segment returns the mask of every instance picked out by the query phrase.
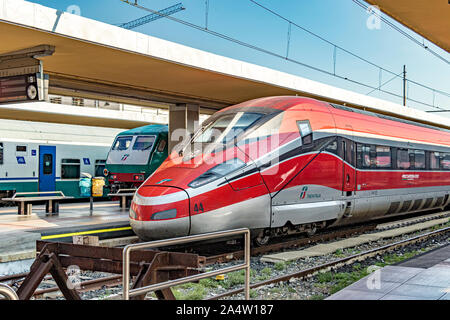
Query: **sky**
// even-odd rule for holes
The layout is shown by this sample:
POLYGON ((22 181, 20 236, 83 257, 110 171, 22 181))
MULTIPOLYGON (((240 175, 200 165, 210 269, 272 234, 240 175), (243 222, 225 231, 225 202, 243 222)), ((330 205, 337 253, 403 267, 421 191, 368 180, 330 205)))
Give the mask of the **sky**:
MULTIPOLYGON (((338 49, 334 61, 334 46, 291 24, 290 37, 288 42, 289 23, 265 10, 249 0, 138 0, 139 5, 155 10, 160 10, 181 2, 186 9, 172 16, 203 27, 207 25, 208 29, 285 57, 289 43, 289 59, 296 60, 294 62, 246 47, 164 18, 152 22, 134 29, 135 31, 217 54, 271 68, 349 90, 402 104, 402 98, 393 96, 301 65, 305 64, 375 87, 391 79, 394 75, 384 72, 380 73, 380 69, 338 49), (207 11, 205 3, 209 3, 207 11)), ((262 5, 274 11, 283 17, 338 46, 390 71, 400 74, 406 64, 407 78, 430 87, 450 94, 450 64, 436 57, 383 22, 379 24, 369 13, 350 0, 254 0, 262 5)), ((77 1, 73 0, 32 0, 34 2, 63 11, 74 12, 85 17, 116 25, 142 17, 150 13, 118 0, 77 1)), ((450 97, 408 83, 408 98, 450 110, 450 97)), ((402 28, 449 61, 450 54, 411 31, 403 27, 402 28)), ((402 96, 402 77, 398 77, 381 88, 402 96)), ((406 105, 425 111, 438 110, 409 100, 406 105)), ((450 112, 436 114, 450 118, 450 112)))

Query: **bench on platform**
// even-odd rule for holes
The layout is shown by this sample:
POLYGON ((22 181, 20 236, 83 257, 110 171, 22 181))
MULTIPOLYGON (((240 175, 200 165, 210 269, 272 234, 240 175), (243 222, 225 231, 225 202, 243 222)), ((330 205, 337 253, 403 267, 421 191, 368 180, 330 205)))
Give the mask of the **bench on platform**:
POLYGON ((131 203, 131 201, 137 189, 120 189, 115 193, 111 193, 107 195, 110 197, 119 197, 120 199, 120 207, 122 208, 126 208, 130 207, 131 203))
POLYGON ((46 206, 46 213, 50 215, 59 215, 59 201, 74 198, 70 196, 65 196, 62 191, 46 191, 44 192, 23 192, 15 193, 13 197, 9 198, 2 198, 2 201, 16 203, 18 206, 18 215, 31 215, 32 211, 32 205, 41 202, 45 202, 46 206))

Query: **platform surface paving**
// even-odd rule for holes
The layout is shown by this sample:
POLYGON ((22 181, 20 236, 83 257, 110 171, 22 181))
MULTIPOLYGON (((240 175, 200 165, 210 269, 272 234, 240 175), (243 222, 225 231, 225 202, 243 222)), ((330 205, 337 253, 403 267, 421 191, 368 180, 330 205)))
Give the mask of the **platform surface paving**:
POLYGON ((427 253, 394 266, 387 266, 374 272, 369 275, 327 298, 327 300, 450 300, 450 245, 427 253))
POLYGON ((92 225, 112 222, 117 221, 124 221, 128 220, 128 210, 121 210, 117 202, 106 202, 95 202, 92 214, 89 209, 89 203, 72 203, 60 204, 60 213, 56 216, 48 216, 46 215, 44 206, 34 206, 32 214, 28 216, 22 215, 17 215, 17 207, 6 207, 0 208, 0 233, 15 231, 32 231, 41 230, 49 228, 58 228, 69 227, 75 225, 92 225))
POLYGON ((72 234, 77 233, 83 234, 89 232, 100 234, 119 232, 124 229, 131 229, 129 226, 128 210, 120 208, 118 202, 104 201, 106 202, 94 202, 93 210, 91 213, 89 203, 70 203, 60 204, 60 211, 59 215, 48 216, 45 212, 45 206, 34 206, 32 215, 17 215, 17 207, 6 207, 0 208, 0 263, 3 262, 23 259, 33 257, 34 253, 36 240, 44 240, 59 241, 58 238, 71 238, 72 234))

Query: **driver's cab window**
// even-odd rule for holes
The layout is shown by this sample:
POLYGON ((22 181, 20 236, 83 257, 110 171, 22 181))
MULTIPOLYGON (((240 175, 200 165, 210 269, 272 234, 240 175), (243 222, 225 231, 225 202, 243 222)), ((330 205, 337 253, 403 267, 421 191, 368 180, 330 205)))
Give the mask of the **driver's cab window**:
POLYGON ((163 152, 165 147, 167 143, 165 139, 161 139, 158 146, 157 151, 159 152, 163 152))
POLYGON ((112 150, 122 151, 126 150, 130 147, 133 137, 131 136, 123 136, 117 138, 113 146, 112 150))
POLYGON ((150 150, 152 147, 156 138, 155 136, 138 136, 133 146, 133 150, 140 150, 142 151, 146 150, 150 150))

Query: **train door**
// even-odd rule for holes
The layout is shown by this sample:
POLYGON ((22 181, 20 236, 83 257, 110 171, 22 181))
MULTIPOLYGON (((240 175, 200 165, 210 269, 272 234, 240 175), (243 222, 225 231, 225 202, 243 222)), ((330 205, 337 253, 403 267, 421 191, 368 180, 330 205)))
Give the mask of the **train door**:
POLYGON ((342 196, 349 196, 353 195, 353 191, 355 191, 356 178, 355 161, 356 161, 355 156, 355 142, 344 138, 340 138, 340 146, 339 155, 344 161, 342 168, 342 196))
POLYGON ((343 160, 342 175, 342 195, 345 200, 343 210, 344 217, 351 217, 354 210, 355 205, 354 194, 356 182, 356 172, 355 167, 356 161, 355 146, 355 142, 351 140, 343 138, 339 138, 339 147, 340 145, 339 154, 343 160))
POLYGON ((344 163, 343 168, 343 181, 342 190, 344 196, 349 196, 353 195, 353 191, 355 190, 356 179, 355 160, 355 144, 352 140, 343 139, 341 144, 344 163))
POLYGON ((56 146, 39 146, 39 191, 55 191, 56 185, 56 177, 55 173, 56 163, 56 146))

